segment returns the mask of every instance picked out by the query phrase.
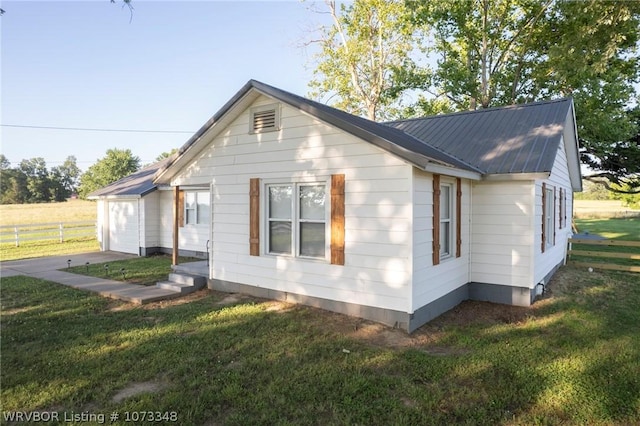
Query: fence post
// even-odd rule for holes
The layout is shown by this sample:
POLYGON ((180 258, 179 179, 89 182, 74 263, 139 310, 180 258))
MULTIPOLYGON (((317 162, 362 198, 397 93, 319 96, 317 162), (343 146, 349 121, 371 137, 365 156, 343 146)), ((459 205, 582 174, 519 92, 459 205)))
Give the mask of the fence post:
POLYGON ((19 247, 19 230, 18 226, 15 226, 14 229, 15 237, 15 241, 16 247, 19 247))
POLYGON ((60 243, 63 243, 64 239, 64 229, 63 224, 64 223, 60 222, 59 227, 59 239, 60 243))

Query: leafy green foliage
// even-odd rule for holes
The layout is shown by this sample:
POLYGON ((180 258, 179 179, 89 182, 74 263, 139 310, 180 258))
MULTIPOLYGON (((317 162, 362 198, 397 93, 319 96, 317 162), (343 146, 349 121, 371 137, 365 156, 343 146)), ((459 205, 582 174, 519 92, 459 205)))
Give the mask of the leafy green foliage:
POLYGON ((316 71, 325 80, 314 80, 311 84, 339 97, 334 105, 373 119, 381 119, 388 115, 411 116, 506 105, 569 96, 574 99, 582 161, 594 170, 595 175, 632 191, 640 191, 640 159, 638 107, 633 108, 636 94, 633 84, 640 79, 638 44, 640 40, 640 2, 536 0, 443 0, 430 2, 410 0, 404 3, 392 2, 393 13, 389 16, 380 13, 380 18, 389 20, 387 27, 362 17, 380 7, 374 2, 356 2, 350 7, 343 7, 339 22, 348 37, 334 38, 338 30, 326 33, 330 43, 325 42, 316 71), (377 63, 377 69, 368 65, 375 51, 361 34, 373 33, 380 28, 384 29, 384 41, 395 40, 392 46, 402 47, 395 51, 394 61, 377 63), (371 99, 387 107, 393 105, 392 114, 372 114, 364 106, 373 104, 371 99), (403 105, 403 95, 409 92, 417 99, 408 105, 403 105), (349 69, 362 70, 364 78, 354 80, 349 69), (386 89, 375 91, 376 81, 383 81, 386 89), (357 54, 349 56, 345 47, 349 45, 357 54), (360 81, 366 81, 368 90, 362 90, 360 81), (385 75, 383 80, 375 80, 377 75, 385 75))
POLYGON ((101 158, 86 171, 80 178, 80 184, 78 190, 80 197, 84 199, 92 192, 131 174, 137 171, 140 167, 140 159, 132 154, 131 150, 127 149, 125 150, 115 148, 107 150, 105 157, 101 158))
POLYGON ((11 168, 9 160, 5 156, 0 154, 0 204, 9 204, 36 203, 56 201, 64 201, 71 196, 75 190, 79 169, 76 164, 76 159, 73 155, 67 158, 63 165, 48 170, 44 159, 39 157, 21 161, 17 168, 11 168))
POLYGON ((398 96, 398 88, 394 86, 394 74, 416 68, 411 59, 411 54, 420 35, 417 29, 410 26, 406 16, 406 12, 401 2, 381 0, 366 0, 347 4, 341 3, 339 11, 334 1, 328 1, 329 12, 333 19, 333 26, 323 29, 319 43, 321 47, 314 79, 309 84, 312 89, 312 96, 317 98, 322 96, 337 97, 333 105, 343 110, 377 120, 393 115, 393 111, 399 107, 398 96))

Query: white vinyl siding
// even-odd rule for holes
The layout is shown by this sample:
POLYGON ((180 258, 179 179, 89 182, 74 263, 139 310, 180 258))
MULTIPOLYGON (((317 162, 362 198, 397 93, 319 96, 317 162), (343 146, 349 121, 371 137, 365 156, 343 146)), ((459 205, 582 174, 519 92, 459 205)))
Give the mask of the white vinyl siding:
MULTIPOLYGON (((167 249, 173 248, 173 191, 159 190, 160 232, 160 246, 167 249)), ((210 220, 205 224, 194 226, 185 226, 179 228, 179 235, 178 244, 180 250, 187 250, 199 252, 206 252, 206 244, 210 237, 210 220)), ((209 194, 207 191, 201 193, 209 194)))
MULTIPOLYGON (((500 182, 474 182, 473 188, 471 280, 475 282, 506 285, 531 288, 531 268, 534 245, 534 230, 532 226, 534 215, 534 181, 502 181, 500 182)), ((540 249, 539 243, 535 248, 540 249)))
MULTIPOLYGON (((214 135, 207 148, 172 181, 172 185, 196 184, 205 181, 212 181, 212 214, 214 218, 212 233, 212 278, 315 297, 390 309, 406 312, 411 278, 411 217, 410 192, 411 166, 374 146, 290 107, 281 105, 281 131, 249 135, 250 107, 214 135), (298 257, 249 255, 249 180, 254 177, 270 183, 305 182, 312 184, 333 174, 345 174, 345 266, 336 265, 298 257)), ((260 97, 251 107, 273 104, 270 98, 260 97)), ((261 243, 264 247, 265 210, 261 215, 261 243)), ((263 185, 260 196, 263 204, 266 190, 263 185)))
MULTIPOLYGON (((469 268, 470 230, 470 182, 464 179, 461 182, 462 186, 461 207, 461 250, 460 257, 455 257, 455 225, 452 220, 451 229, 451 255, 437 265, 432 265, 433 235, 433 191, 432 174, 414 168, 413 175, 413 226, 414 230, 413 241, 413 259, 412 263, 413 277, 413 289, 411 299, 411 306, 412 312, 470 282, 469 268)), ((451 195, 451 217, 455 220, 455 208, 454 204, 456 196, 455 184, 452 184, 451 195)), ((447 177, 441 175, 441 182, 445 183, 451 180, 447 177)))
POLYGON ((134 254, 139 254, 139 226, 138 199, 122 201, 108 201, 108 250, 134 254))
POLYGON ((558 149, 553 168, 548 179, 536 182, 535 190, 536 216, 532 225, 534 229, 535 245, 534 255, 535 259, 532 286, 541 282, 554 267, 563 262, 566 255, 567 240, 571 235, 571 215, 573 203, 573 197, 567 164, 566 153, 563 142, 561 142, 558 149), (542 185, 543 181, 548 189, 555 190, 555 199, 551 197, 551 203, 554 207, 552 216, 548 222, 550 228, 544 229, 552 239, 555 232, 555 244, 547 244, 545 251, 541 253, 542 234, 541 230, 542 218, 542 185), (561 187, 566 195, 567 225, 560 228, 559 213, 559 202, 558 198, 561 187))
POLYGON ((158 191, 155 191, 142 197, 140 201, 140 221, 141 227, 140 231, 142 247, 150 248, 153 247, 159 247, 161 239, 160 230, 161 224, 160 203, 160 195, 158 191))

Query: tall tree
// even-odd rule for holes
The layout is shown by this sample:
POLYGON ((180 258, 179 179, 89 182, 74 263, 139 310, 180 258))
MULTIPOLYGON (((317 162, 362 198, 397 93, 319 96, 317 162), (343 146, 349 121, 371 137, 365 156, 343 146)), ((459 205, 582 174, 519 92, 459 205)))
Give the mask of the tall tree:
POLYGON ((27 160, 22 160, 19 165, 19 169, 26 177, 26 187, 27 190, 26 203, 37 203, 50 201, 50 191, 51 183, 45 161, 41 156, 27 160))
POLYGON ((80 177, 81 171, 77 165, 77 160, 75 156, 68 156, 62 165, 52 169, 52 174, 54 173, 59 176, 59 182, 65 193, 65 198, 70 197, 77 189, 78 181, 80 177))
POLYGON ((335 106, 372 119, 385 118, 407 90, 422 95, 415 104, 404 110, 405 114, 416 115, 498 106, 572 95, 575 104, 582 159, 594 172, 592 179, 602 178, 630 191, 640 190, 640 147, 637 142, 638 126, 633 109, 634 85, 640 78, 638 48, 640 37, 640 2, 600 0, 569 1, 559 0, 456 0, 389 2, 382 5, 372 0, 362 0, 341 8, 338 14, 334 3, 328 2, 335 24, 324 36, 315 79, 310 86, 322 94, 330 93, 338 97, 335 106), (432 56, 422 63, 436 60, 435 70, 418 66, 419 62, 412 59, 418 50, 432 56), (379 46, 392 46, 390 61, 376 61, 379 46), (429 33, 429 37, 412 37, 420 30, 429 33))
POLYGON ((133 155, 130 149, 123 150, 115 148, 107 150, 106 155, 86 170, 80 178, 80 184, 78 188, 80 198, 86 198, 88 194, 98 189, 116 181, 136 171, 140 168, 140 161, 139 157, 133 155))
POLYGON ((401 2, 384 0, 361 0, 348 5, 343 3, 338 8, 334 0, 325 2, 333 21, 331 26, 322 28, 319 42, 321 49, 313 79, 310 84, 312 96, 317 98, 328 97, 333 105, 346 111, 375 120, 385 119, 397 106, 401 95, 393 86, 395 73, 417 68, 411 58, 413 52, 420 38, 420 31, 411 25, 406 15, 406 10, 401 2))

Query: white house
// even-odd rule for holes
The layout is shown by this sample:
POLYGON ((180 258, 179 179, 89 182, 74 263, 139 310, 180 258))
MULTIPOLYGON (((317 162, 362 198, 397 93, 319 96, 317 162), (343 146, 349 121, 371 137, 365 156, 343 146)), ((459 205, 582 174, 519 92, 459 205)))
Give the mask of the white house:
POLYGON ((147 175, 145 181, 156 190, 126 201, 107 188, 98 195, 103 249, 118 250, 126 237, 137 235, 136 243, 124 243, 142 255, 151 250, 206 250, 210 257, 209 288, 301 303, 375 320, 411 331, 466 299, 483 300, 529 306, 563 260, 571 223, 573 192, 582 190, 573 100, 567 99, 386 123, 375 123, 253 80, 249 82, 180 149, 175 157, 155 167, 153 180, 147 175), (137 229, 125 218, 137 216, 137 229))

